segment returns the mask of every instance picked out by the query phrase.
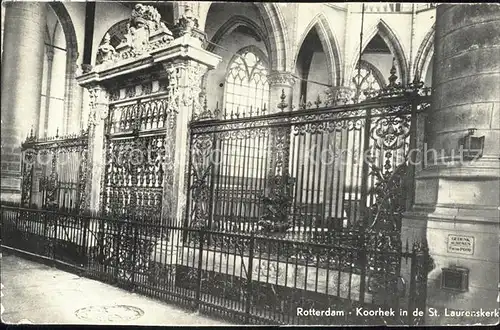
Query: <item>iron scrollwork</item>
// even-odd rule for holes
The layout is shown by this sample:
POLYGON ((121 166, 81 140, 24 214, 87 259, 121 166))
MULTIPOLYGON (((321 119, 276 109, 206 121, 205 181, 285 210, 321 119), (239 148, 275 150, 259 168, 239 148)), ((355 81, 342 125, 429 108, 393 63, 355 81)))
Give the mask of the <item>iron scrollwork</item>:
POLYGON ((22 185, 22 192, 21 201, 22 205, 30 207, 31 201, 32 188, 33 178, 34 165, 36 154, 33 150, 28 150, 23 153, 24 160, 23 158, 22 185))
POLYGON ((194 228, 203 228, 208 226, 209 215, 210 191, 210 181, 212 169, 214 164, 211 158, 213 149, 213 137, 210 135, 200 135, 194 137, 191 152, 191 166, 190 170, 192 181, 191 180, 190 190, 192 200, 191 221, 190 225, 194 228))

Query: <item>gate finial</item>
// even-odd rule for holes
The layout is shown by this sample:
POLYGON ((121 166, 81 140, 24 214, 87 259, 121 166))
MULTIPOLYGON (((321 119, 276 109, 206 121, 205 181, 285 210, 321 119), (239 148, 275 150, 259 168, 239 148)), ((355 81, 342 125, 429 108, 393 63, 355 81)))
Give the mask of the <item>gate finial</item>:
POLYGON ((390 75, 388 79, 389 81, 389 87, 393 87, 396 86, 396 81, 398 77, 397 77, 396 73, 397 71, 395 65, 395 57, 393 57, 391 70, 390 71, 390 75))
POLYGON ((288 105, 285 101, 286 97, 286 95, 283 88, 282 91, 282 92, 280 97, 281 101, 278 105, 278 108, 283 112, 286 107, 287 109, 288 105))

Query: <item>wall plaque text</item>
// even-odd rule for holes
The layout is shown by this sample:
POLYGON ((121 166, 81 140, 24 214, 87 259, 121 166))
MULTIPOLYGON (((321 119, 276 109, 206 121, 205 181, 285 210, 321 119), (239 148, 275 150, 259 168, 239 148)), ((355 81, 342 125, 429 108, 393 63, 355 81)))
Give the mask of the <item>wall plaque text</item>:
POLYGON ((453 253, 470 255, 474 255, 474 236, 468 236, 454 235, 450 234, 448 237, 448 241, 447 250, 449 253, 453 253))

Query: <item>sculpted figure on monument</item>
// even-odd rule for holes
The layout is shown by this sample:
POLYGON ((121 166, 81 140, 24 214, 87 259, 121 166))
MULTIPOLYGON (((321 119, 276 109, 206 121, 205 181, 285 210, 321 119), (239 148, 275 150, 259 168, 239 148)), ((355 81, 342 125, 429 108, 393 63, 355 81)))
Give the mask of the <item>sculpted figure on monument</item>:
POLYGON ((149 39, 151 35, 158 31, 161 31, 171 35, 171 33, 161 20, 161 16, 155 8, 151 6, 139 4, 136 4, 131 14, 128 26, 128 32, 125 36, 125 43, 133 49, 137 54, 147 50, 149 43, 149 39))
POLYGON ((99 64, 112 61, 116 52, 114 47, 110 44, 110 36, 107 32, 104 37, 103 43, 99 46, 98 51, 97 64, 99 64))

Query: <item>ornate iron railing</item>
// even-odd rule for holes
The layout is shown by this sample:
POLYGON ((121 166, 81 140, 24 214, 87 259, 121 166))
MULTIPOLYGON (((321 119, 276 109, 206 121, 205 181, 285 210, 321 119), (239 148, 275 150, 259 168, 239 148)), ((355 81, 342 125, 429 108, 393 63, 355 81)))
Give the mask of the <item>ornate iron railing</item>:
POLYGON ((429 90, 422 88, 422 83, 414 83, 406 87, 396 84, 394 79, 390 79, 390 84, 383 90, 367 92, 368 100, 357 104, 339 104, 330 100, 316 102, 316 108, 305 108, 304 104, 296 111, 283 112, 286 105, 277 112, 259 116, 223 119, 215 115, 193 120, 191 124, 189 193, 186 225, 195 228, 229 231, 283 232, 290 237, 300 233, 323 232, 356 226, 379 231, 399 231, 402 214, 412 204, 413 186, 413 173, 422 166, 415 157, 422 150, 424 114, 430 103, 429 90))
POLYGON ((79 212, 85 210, 86 196, 86 168, 88 164, 88 131, 83 131, 78 135, 59 136, 40 138, 36 138, 32 131, 22 146, 22 189, 21 202, 23 206, 50 209, 63 209, 69 211, 79 212))
POLYGON ((173 227, 158 222, 160 214, 146 222, 141 218, 112 218, 96 215, 74 214, 1 205, 2 248, 24 251, 83 275, 119 285, 127 289, 157 297, 208 313, 228 316, 233 322, 252 324, 296 324, 353 325, 374 324, 408 325, 422 324, 423 319, 414 316, 413 311, 425 309, 427 274, 432 266, 425 243, 401 246, 394 250, 380 247, 393 242, 387 237, 362 231, 342 232, 324 243, 306 242, 250 233, 227 233, 202 229, 173 227), (339 311, 336 317, 316 315, 299 316, 297 308, 339 311), (395 310, 395 316, 369 316, 356 314, 356 307, 369 310, 395 310))

